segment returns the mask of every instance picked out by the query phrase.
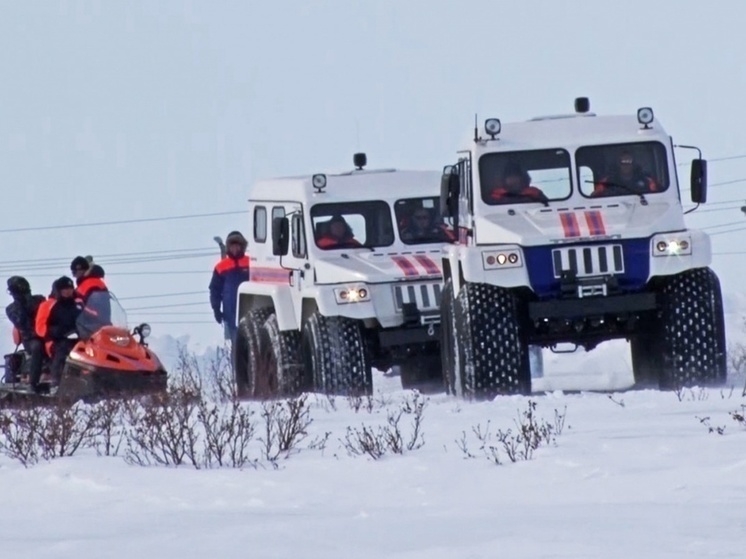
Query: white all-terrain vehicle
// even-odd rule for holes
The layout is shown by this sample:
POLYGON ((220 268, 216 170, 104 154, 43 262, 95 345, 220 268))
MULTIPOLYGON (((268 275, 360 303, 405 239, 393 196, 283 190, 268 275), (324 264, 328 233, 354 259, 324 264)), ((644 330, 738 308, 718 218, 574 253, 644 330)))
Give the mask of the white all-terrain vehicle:
MULTIPOLYGON (((470 397, 531 392, 528 344, 558 349, 568 344, 589 350, 608 339, 628 339, 636 384, 670 388, 725 382, 726 348, 721 294, 718 278, 709 267, 712 252, 707 234, 686 228, 674 152, 674 144, 648 107, 628 116, 600 116, 590 113, 587 98, 578 98, 574 114, 545 117, 502 125, 498 119, 486 120, 482 137, 475 127, 474 138, 455 165, 445 168, 441 186, 441 210, 458 232, 459 242, 445 247, 441 325, 444 378, 448 392, 470 397)), ((691 163, 691 201, 698 204, 706 202, 706 162, 700 156, 691 163)))
POLYGON ((234 348, 234 368, 239 395, 257 398, 290 395, 307 389, 332 394, 363 394, 372 392, 372 368, 383 370, 399 365, 403 387, 442 386, 439 344, 440 301, 442 290, 442 247, 454 237, 440 218, 438 194, 440 171, 365 170, 365 154, 355 154, 355 168, 352 172, 266 180, 255 183, 250 194, 250 280, 239 287, 238 335, 234 348))

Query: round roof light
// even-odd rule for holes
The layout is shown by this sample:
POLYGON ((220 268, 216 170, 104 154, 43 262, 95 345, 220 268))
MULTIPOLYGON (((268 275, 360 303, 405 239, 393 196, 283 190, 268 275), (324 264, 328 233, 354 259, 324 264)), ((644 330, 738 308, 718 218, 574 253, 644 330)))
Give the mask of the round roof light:
POLYGON ((654 116, 652 108, 644 107, 637 110, 637 118, 639 123, 646 126, 653 122, 654 116))
POLYGON ((327 181, 327 177, 323 174, 315 174, 312 178, 312 184, 315 189, 320 190, 326 187, 327 181))
POLYGON ((499 119, 495 118, 490 118, 485 121, 485 129, 486 133, 490 135, 494 139, 495 136, 500 133, 501 129, 501 123, 499 119))

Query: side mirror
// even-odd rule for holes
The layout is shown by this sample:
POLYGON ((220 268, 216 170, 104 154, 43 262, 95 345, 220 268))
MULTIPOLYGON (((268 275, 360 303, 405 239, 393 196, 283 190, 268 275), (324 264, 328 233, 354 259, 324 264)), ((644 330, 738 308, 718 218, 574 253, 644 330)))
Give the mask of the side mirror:
POLYGON ((458 201, 460 194, 460 178, 455 166, 446 166, 441 179, 440 210, 441 215, 445 216, 454 217, 458 211, 458 201))
POLYGON ((705 203, 707 199, 707 161, 703 159, 693 159, 691 165, 691 200, 695 203, 705 203))
POLYGON ((273 255, 278 256, 282 256, 288 254, 289 242, 289 221, 287 217, 275 217, 272 222, 272 241, 273 255))

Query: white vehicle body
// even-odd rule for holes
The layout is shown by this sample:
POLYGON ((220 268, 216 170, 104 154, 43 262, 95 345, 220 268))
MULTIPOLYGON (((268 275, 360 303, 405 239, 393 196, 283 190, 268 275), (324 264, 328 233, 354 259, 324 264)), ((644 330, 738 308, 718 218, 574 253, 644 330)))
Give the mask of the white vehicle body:
MULTIPOLYGON (((704 232, 686 228, 673 142, 648 107, 638 110, 637 116, 598 116, 588 112, 587 99, 576 99, 576 113, 501 125, 498 119, 488 119, 481 134, 477 129, 455 165, 446 167, 441 186, 441 210, 458 232, 458 242, 444 247, 444 296, 442 304, 444 379, 450 391, 475 396, 530 391, 527 352, 530 344, 553 348, 562 342, 591 349, 607 339, 630 339, 635 380, 664 387, 721 382, 725 379, 725 342, 719 281, 710 268, 711 242, 704 232), (691 329, 696 322, 698 332, 707 332, 704 346, 682 344, 677 331, 691 329)), ((706 162, 700 158, 692 160, 691 197, 696 204, 706 202, 706 162)))
MULTIPOLYGON (((487 205, 475 195, 471 212, 467 210, 470 201, 464 192, 458 226, 469 232, 464 243, 447 247, 447 259, 452 270, 460 269, 466 281, 484 282, 507 287, 523 286, 534 289, 525 252, 529 247, 549 247, 562 251, 564 258, 571 250, 582 250, 584 244, 606 241, 611 245, 627 239, 644 239, 648 248, 643 283, 654 276, 669 275, 711 264, 710 238, 702 231, 686 229, 672 141, 658 122, 644 129, 634 116, 598 116, 581 113, 562 117, 550 117, 524 122, 504 124, 498 139, 473 142, 468 150, 472 162, 478 162, 483 155, 493 153, 562 148, 569 153, 571 169, 576 170, 575 154, 579 148, 596 145, 658 142, 666 148, 666 162, 670 183, 664 192, 645 195, 647 204, 642 204, 639 196, 632 194, 607 198, 592 198, 583 195, 577 172, 572 173, 572 192, 566 199, 550 202, 547 207, 541 204, 487 205), (521 260, 514 265, 487 264, 487 259, 499 247, 500 251, 515 250, 521 260), (653 249, 659 241, 686 240, 690 248, 684 253, 658 253, 653 249)), ((478 193, 482 187, 480 173, 472 173, 473 191, 478 193)), ((454 281, 459 282, 459 275, 454 273, 454 281)))
MULTIPOLYGON (((239 287, 238 319, 257 308, 272 307, 281 331, 300 331, 309 315, 315 313, 328 317, 345 317, 361 321, 375 348, 405 347, 420 343, 437 343, 442 275, 441 266, 443 241, 408 244, 402 240, 397 205, 410 200, 429 198, 425 204, 437 219, 440 171, 358 170, 345 173, 323 175, 325 187, 314 187, 314 178, 320 175, 261 180, 252 186, 249 199, 250 219, 250 280, 239 287), (374 207, 376 219, 354 214, 345 217, 365 247, 324 250, 315 241, 320 226, 329 222, 317 212, 335 213, 356 204, 367 210, 374 207), (273 249, 273 221, 286 216, 290 242, 287 254, 277 255, 273 249), (376 238, 387 240, 382 245, 375 244, 376 238)), ((381 366, 373 355, 373 364, 380 367, 393 364, 387 357, 381 366)))

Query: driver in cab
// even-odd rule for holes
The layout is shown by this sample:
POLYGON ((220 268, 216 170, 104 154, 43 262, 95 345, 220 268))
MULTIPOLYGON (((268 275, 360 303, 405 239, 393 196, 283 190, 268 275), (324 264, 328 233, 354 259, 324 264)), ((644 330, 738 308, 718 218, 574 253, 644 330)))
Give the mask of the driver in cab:
POLYGON ((546 196, 541 189, 530 185, 531 178, 528 172, 524 171, 519 164, 510 161, 505 167, 502 178, 497 187, 492 190, 488 199, 493 203, 502 204, 536 202, 547 204, 548 200, 546 196))

